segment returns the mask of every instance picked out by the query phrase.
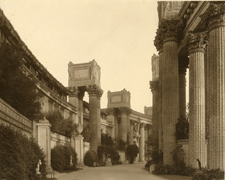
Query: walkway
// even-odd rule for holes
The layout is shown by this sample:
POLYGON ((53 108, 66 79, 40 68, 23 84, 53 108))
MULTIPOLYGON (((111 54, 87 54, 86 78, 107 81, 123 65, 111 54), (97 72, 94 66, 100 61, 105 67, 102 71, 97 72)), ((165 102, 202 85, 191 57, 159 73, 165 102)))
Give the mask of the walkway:
POLYGON ((166 178, 160 177, 149 173, 149 172, 144 169, 144 163, 139 163, 135 164, 129 164, 101 167, 88 167, 83 170, 81 170, 69 173, 61 174, 60 175, 58 179, 59 180, 109 180, 139 180, 137 179, 144 180, 169 180, 166 178))

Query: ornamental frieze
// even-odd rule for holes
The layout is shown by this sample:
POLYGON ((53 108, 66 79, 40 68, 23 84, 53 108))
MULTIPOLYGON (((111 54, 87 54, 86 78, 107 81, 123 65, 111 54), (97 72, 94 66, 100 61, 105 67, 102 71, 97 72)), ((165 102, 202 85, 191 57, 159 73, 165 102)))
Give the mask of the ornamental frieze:
POLYGON ((203 23, 205 23, 207 24, 209 29, 218 27, 219 26, 225 25, 225 2, 215 1, 217 2, 210 2, 210 4, 208 8, 200 17, 203 23))
POLYGON ((185 44, 187 45, 189 54, 197 51, 201 51, 204 52, 205 50, 206 44, 207 46, 207 32, 200 32, 196 33, 192 32, 189 32, 186 39, 185 40, 185 44))

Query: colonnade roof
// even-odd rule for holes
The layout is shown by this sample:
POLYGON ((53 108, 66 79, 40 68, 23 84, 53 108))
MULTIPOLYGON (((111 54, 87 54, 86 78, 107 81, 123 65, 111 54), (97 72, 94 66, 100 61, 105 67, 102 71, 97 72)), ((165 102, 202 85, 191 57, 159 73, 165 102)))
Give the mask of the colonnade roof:
POLYGON ((7 40, 11 43, 17 47, 23 48, 22 49, 33 65, 37 67, 40 72, 45 76, 55 85, 62 91, 68 95, 70 91, 65 87, 49 72, 37 59, 29 49, 26 44, 22 41, 20 37, 16 31, 13 26, 4 14, 2 10, 0 8, 0 13, 1 29, 3 32, 4 36, 6 36, 7 40))

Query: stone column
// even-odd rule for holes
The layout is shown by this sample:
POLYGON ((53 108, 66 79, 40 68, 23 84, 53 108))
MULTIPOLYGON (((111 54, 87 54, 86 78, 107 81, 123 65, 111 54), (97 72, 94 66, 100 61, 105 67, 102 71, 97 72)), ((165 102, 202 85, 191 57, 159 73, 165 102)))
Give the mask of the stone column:
POLYGON ((46 170, 48 174, 51 174, 52 170, 51 163, 51 131, 50 129, 51 125, 48 120, 44 118, 45 119, 41 120, 36 124, 37 128, 37 139, 38 145, 42 148, 45 155, 46 166, 46 170))
POLYGON ((79 93, 80 93, 78 88, 76 87, 69 87, 70 92, 71 90, 69 97, 69 103, 76 107, 77 113, 75 116, 75 123, 79 123, 80 119, 79 121, 80 117, 80 110, 79 97, 79 93))
POLYGON ((159 82, 157 81, 150 81, 150 88, 152 92, 153 96, 153 104, 152 121, 153 138, 153 140, 154 144, 158 150, 159 138, 159 82))
MULTIPOLYGON (((185 62, 179 62, 183 64, 179 65, 179 117, 184 118, 186 118, 186 67, 183 63, 185 62)), ((182 61, 184 61, 183 58, 182 61)))
POLYGON ((120 136, 121 140, 124 140, 122 141, 127 142, 127 136, 128 132, 127 129, 128 123, 127 125, 128 120, 126 119, 128 119, 128 115, 131 113, 131 109, 127 107, 123 107, 119 108, 121 113, 121 117, 120 128, 120 136))
POLYGON ((79 111, 79 123, 83 125, 83 103, 84 91, 80 90, 79 91, 78 97, 79 111))
POLYGON ((144 162, 145 160, 145 131, 144 133, 145 129, 144 131, 145 127, 145 124, 143 123, 141 123, 140 128, 140 135, 139 150, 139 160, 140 162, 144 162))
POLYGON ((218 168, 224 171, 225 167, 225 105, 225 68, 225 24, 225 4, 222 0, 217 2, 211 2, 208 8, 205 13, 201 15, 202 21, 207 23, 208 30, 209 34, 208 47, 207 70, 210 72, 207 72, 208 77, 207 78, 207 108, 208 118, 207 116, 208 124, 208 167, 211 169, 216 169, 218 168))
POLYGON ((133 135, 134 137, 133 132, 133 127, 134 129, 133 124, 134 124, 132 120, 130 120, 130 124, 129 129, 130 127, 129 134, 129 145, 133 144, 133 135))
POLYGON ((90 136, 90 149, 95 151, 97 154, 97 149, 98 147, 101 143, 101 125, 100 106, 100 98, 102 95, 103 91, 98 87, 93 85, 94 86, 89 86, 87 90, 89 95, 89 118, 90 136))
POLYGON ((159 98, 159 104, 158 108, 159 112, 159 117, 158 115, 159 119, 159 150, 162 150, 163 152, 163 140, 162 135, 163 137, 163 132, 162 128, 163 130, 162 119, 162 68, 163 54, 163 50, 161 46, 159 49, 159 96, 158 94, 159 98))
POLYGON ((171 165, 173 162, 171 153, 176 147, 176 140, 175 133, 176 129, 175 126, 177 122, 179 115, 179 89, 178 66, 178 42, 180 34, 182 30, 183 24, 180 20, 162 20, 159 26, 161 36, 163 45, 163 52, 162 67, 161 71, 162 75, 162 113, 163 135, 163 163, 171 165))
POLYGON ((207 165, 206 161, 205 134, 205 94, 205 89, 204 56, 206 41, 205 39, 206 35, 205 33, 189 33, 187 38, 188 42, 189 64, 189 165, 194 168, 198 168, 198 164, 197 159, 199 159, 201 163, 202 167, 204 167, 207 165))
POLYGON ((115 125, 116 125, 115 122, 115 114, 114 116, 115 110, 112 108, 107 108, 107 112, 106 110, 107 114, 107 120, 112 123, 113 127, 112 128, 112 132, 111 136, 114 141, 116 137, 115 134, 116 134, 115 129, 116 128, 115 125))

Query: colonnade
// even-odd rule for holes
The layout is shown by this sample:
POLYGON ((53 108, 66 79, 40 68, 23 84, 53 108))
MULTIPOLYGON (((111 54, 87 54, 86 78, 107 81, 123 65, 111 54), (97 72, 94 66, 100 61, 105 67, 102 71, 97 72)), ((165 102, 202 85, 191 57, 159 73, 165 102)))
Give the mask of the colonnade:
POLYGON ((185 88, 186 84, 185 75, 185 66, 180 66, 178 62, 182 64, 184 54, 178 54, 178 44, 186 49, 186 58, 189 58, 189 165, 195 168, 199 168, 196 159, 200 160, 203 167, 207 166, 211 169, 219 168, 224 170, 225 166, 225 100, 225 39, 225 2, 210 2, 209 7, 201 17, 201 21, 206 24, 205 32, 189 32, 181 44, 184 25, 182 20, 161 20, 159 26, 155 40, 155 45, 159 53, 159 76, 158 80, 149 82, 153 93, 153 130, 157 125, 159 128, 158 133, 154 133, 159 142, 158 147, 163 150, 163 164, 173 164, 171 152, 175 149, 177 141, 175 135, 175 126, 179 117, 186 116, 186 95, 185 88), (159 89, 155 88, 157 83, 159 89))

